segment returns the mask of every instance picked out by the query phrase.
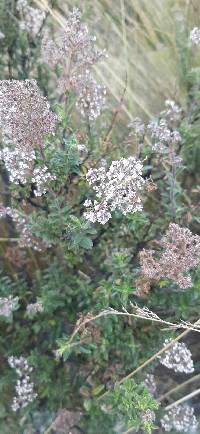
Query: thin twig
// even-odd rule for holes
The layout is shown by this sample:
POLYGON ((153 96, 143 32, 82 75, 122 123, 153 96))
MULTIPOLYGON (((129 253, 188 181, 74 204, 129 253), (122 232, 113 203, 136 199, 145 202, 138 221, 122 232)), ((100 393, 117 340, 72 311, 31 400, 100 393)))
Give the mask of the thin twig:
POLYGON ((4 237, 6 238, 1 237, 0 240, 0 242, 9 242, 7 241, 15 242, 19 241, 19 238, 12 238, 6 237, 8 238, 4 237))
POLYGON ((166 407, 165 410, 169 410, 178 405, 199 394, 200 394, 200 388, 188 394, 176 401, 166 407))
MULTIPOLYGON (((121 384, 126 380, 131 378, 134 376, 145 367, 149 365, 152 362, 159 356, 171 347, 174 343, 178 341, 187 335, 191 330, 185 330, 185 331, 171 341, 159 351, 149 358, 137 368, 117 382, 117 384, 121 384)), ((99 400, 105 397, 110 391, 109 389, 108 391, 104 392, 101 396, 97 398, 99 400)), ((198 325, 200 321, 199 319, 194 325, 198 325)))
POLYGON ((158 398, 159 403, 160 402, 169 397, 170 395, 175 393, 176 392, 177 392, 187 385, 188 385, 200 379, 200 374, 198 374, 180 384, 170 390, 158 398))
MULTIPOLYGON (((189 325, 186 323, 180 323, 178 324, 163 320, 157 316, 147 316, 145 314, 142 314, 142 309, 140 309, 141 313, 130 313, 124 309, 124 311, 118 311, 114 309, 110 308, 110 309, 105 310, 94 316, 89 318, 87 318, 84 320, 77 326, 72 334, 69 342, 72 342, 73 339, 82 327, 83 327, 87 324, 96 320, 101 317, 113 315, 118 316, 125 316, 137 318, 151 321, 167 325, 174 329, 177 328, 182 328, 188 330, 196 331, 196 332, 200 333, 200 328, 195 328, 195 325, 197 325, 198 321, 193 325, 189 325)), ((151 312, 152 314, 153 315, 153 312, 151 312)))

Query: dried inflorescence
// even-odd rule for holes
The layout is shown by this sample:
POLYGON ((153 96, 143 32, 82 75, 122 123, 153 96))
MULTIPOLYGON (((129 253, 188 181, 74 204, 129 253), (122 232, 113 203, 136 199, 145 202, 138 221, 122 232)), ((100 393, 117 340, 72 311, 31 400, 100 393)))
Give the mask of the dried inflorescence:
POLYGON ((33 7, 29 5, 27 0, 18 0, 17 3, 16 8, 19 13, 20 17, 19 25, 21 30, 25 31, 33 37, 36 37, 41 28, 45 18, 45 12, 40 9, 34 8, 33 7))
POLYGON ((180 405, 176 406, 167 412, 161 420, 161 424, 165 431, 170 432, 168 431, 176 430, 177 432, 184 433, 182 432, 190 433, 194 432, 197 430, 198 424, 196 417, 194 413, 194 408, 189 406, 190 405, 183 404, 185 405, 180 405))
POLYGON ((105 87, 98 84, 92 77, 91 73, 93 66, 105 57, 105 52, 96 48, 95 42, 96 38, 92 37, 89 33, 87 26, 81 23, 81 12, 76 8, 69 14, 65 24, 65 30, 53 41, 47 32, 44 36, 42 46, 43 60, 52 67, 58 65, 61 69, 61 73, 59 81, 59 86, 63 91, 74 90, 78 96, 77 106, 80 110, 82 114, 92 120, 96 119, 105 103, 105 87))
POLYGON ((17 231, 18 232, 20 236, 18 240, 18 245, 22 248, 30 247, 38 251, 42 251, 51 246, 45 242, 37 237, 33 236, 28 226, 28 221, 27 216, 20 214, 19 211, 13 208, 8 207, 0 206, 0 218, 3 218, 7 216, 11 217, 14 222, 15 222, 17 231))
POLYGON ((74 434, 78 434, 78 430, 75 427, 78 423, 80 419, 82 413, 70 411, 66 409, 61 409, 58 413, 55 420, 54 420, 52 424, 52 428, 56 434, 64 434, 69 433, 74 434))
POLYGON ((16 80, 2 80, 0 83, 0 127, 4 143, 13 146, 22 152, 30 150, 31 151, 38 146, 43 146, 45 137, 48 134, 54 134, 57 120, 56 115, 50 110, 50 106, 46 98, 42 96, 35 80, 26 80, 22 81, 16 80))
POLYGON ((92 187, 96 194, 97 199, 93 202, 90 200, 86 200, 84 204, 88 209, 84 214, 85 218, 92 222, 98 221, 99 223, 104 224, 111 218, 111 212, 116 210, 122 212, 123 215, 142 210, 141 192, 144 186, 145 182, 142 176, 142 172, 143 166, 141 162, 134 157, 130 157, 126 159, 124 158, 117 161, 113 161, 109 169, 107 171, 104 165, 98 169, 90 169, 86 176, 87 181, 92 187))
POLYGON ((192 31, 190 33, 189 40, 192 45, 200 46, 200 28, 196 27, 194 27, 192 31))
POLYGON ((53 61, 53 67, 57 64, 61 65, 65 71, 67 66, 70 73, 70 77, 65 74, 66 89, 69 85, 69 78, 75 80, 80 76, 78 75, 84 73, 88 70, 91 70, 91 67, 96 64, 105 57, 105 52, 96 48, 95 42, 96 38, 90 35, 87 26, 81 22, 81 13, 79 9, 75 8, 69 14, 65 24, 65 28, 62 34, 60 34, 55 42, 50 39, 48 34, 46 34, 43 40, 43 59, 51 66, 53 61))
POLYGON ((13 399, 12 406, 11 406, 13 411, 16 411, 22 408, 24 408, 38 396, 34 391, 34 384, 30 380, 30 375, 33 369, 28 363, 26 359, 21 355, 19 358, 12 356, 8 358, 8 362, 11 368, 15 369, 16 373, 18 377, 17 383, 15 387, 16 395, 13 399))
MULTIPOLYGON (((175 342, 173 345, 160 356, 159 357, 160 363, 170 369, 172 369, 176 372, 185 373, 189 373, 187 374, 194 372, 194 367, 191 353, 184 343, 175 342)), ((170 341, 170 340, 166 339, 164 343, 164 346, 168 345, 170 341)))
POLYGON ((0 83, 0 128, 3 142, 6 146, 0 153, 0 159, 4 161, 5 166, 8 171, 11 181, 17 184, 20 183, 26 184, 27 178, 31 177, 36 157, 35 152, 35 148, 39 147, 41 149, 44 145, 44 141, 47 134, 54 134, 56 126, 57 118, 55 114, 50 110, 50 106, 46 98, 41 95, 35 80, 27 80, 23 81, 15 80, 2 80, 0 83))
POLYGON ((140 262, 142 270, 142 275, 152 280, 157 281, 161 280, 163 277, 169 279, 176 283, 180 288, 188 288, 192 285, 191 277, 188 273, 189 270, 197 266, 200 255, 200 236, 191 234, 193 233, 187 228, 181 228, 178 224, 171 223, 165 236, 160 240, 161 251, 149 250, 143 249, 140 254, 140 262))
POLYGON ((8 318, 11 317, 13 311, 17 309, 18 305, 19 298, 18 297, 14 297, 10 295, 9 297, 0 297, 0 316, 4 316, 8 318))
POLYGON ((18 268, 22 268, 31 266, 31 262, 30 258, 26 253, 26 251, 24 251, 17 246, 15 245, 14 247, 13 244, 11 248, 11 246, 8 246, 5 252, 5 256, 14 266, 18 268))
POLYGON ((149 292, 151 288, 151 281, 148 277, 144 276, 141 276, 135 280, 136 290, 134 293, 136 296, 141 297, 145 297, 149 292))
POLYGON ((37 303, 32 303, 27 305, 26 310, 28 315, 34 315, 38 313, 40 313, 44 311, 44 307, 42 303, 40 302, 35 302, 37 303))

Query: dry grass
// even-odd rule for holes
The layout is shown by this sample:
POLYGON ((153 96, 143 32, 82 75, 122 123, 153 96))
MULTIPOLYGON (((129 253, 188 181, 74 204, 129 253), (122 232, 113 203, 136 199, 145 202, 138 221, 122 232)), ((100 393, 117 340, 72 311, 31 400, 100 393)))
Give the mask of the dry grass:
MULTIPOLYGON (((97 68, 97 74, 102 82, 106 85, 114 99, 118 101, 123 90, 126 74, 128 78, 128 84, 123 109, 128 119, 138 115, 144 117, 149 117, 158 112, 163 106, 165 99, 175 98, 182 103, 185 94, 183 65, 180 66, 181 56, 181 47, 177 48, 177 40, 187 41, 188 32, 195 25, 199 25, 198 18, 200 14, 200 0, 78 0, 72 4, 79 6, 83 12, 85 19, 96 34, 98 43, 107 49, 109 57, 105 63, 97 68)), ((65 21, 68 11, 72 6, 71 0, 58 0, 59 7, 51 13, 58 24, 64 26, 65 21)), ((34 0, 42 9, 48 4, 47 0, 34 0)))

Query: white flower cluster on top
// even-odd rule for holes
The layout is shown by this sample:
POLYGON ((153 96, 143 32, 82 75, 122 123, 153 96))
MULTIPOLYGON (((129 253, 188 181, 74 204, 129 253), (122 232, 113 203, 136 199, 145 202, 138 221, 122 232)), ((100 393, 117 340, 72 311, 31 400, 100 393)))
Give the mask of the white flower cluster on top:
POLYGON ((30 315, 35 315, 36 313, 40 313, 44 311, 44 307, 42 303, 41 302, 38 302, 34 303, 28 304, 26 309, 29 316, 30 315))
POLYGON ((161 424, 165 431, 169 432, 170 431, 174 430, 181 433, 185 432, 189 434, 190 433, 194 432, 197 430, 198 424, 196 417, 194 413, 194 408, 189 406, 190 405, 183 404, 185 405, 178 405, 173 408, 167 412, 161 420, 161 424))
MULTIPOLYGON (((159 355, 160 363, 170 369, 172 369, 176 372, 180 372, 189 373, 187 374, 194 372, 194 368, 191 351, 186 347, 185 343, 175 342, 172 347, 167 350, 160 357, 159 355)), ((167 339, 166 339, 164 343, 164 347, 165 346, 171 341, 167 339)))
POLYGON ((107 171, 104 165, 98 169, 90 169, 86 176, 87 181, 92 187, 96 194, 97 200, 92 201, 87 199, 84 204, 88 209, 84 214, 85 218, 92 222, 98 222, 104 225, 111 217, 111 212, 116 210, 120 211, 124 215, 142 210, 142 201, 140 195, 146 181, 142 177, 142 172, 143 166, 141 162, 134 157, 130 157, 126 159, 124 158, 117 161, 113 161, 109 169, 107 171))
POLYGON ((12 314, 12 313, 17 307, 19 298, 18 297, 12 298, 14 297, 10 295, 9 297, 0 297, 0 315, 3 316, 7 317, 9 318, 12 314))
POLYGON ((8 358, 8 362, 11 368, 15 370, 19 378, 15 387, 16 395, 13 399, 12 406, 11 406, 13 411, 16 411, 22 408, 24 408, 37 397, 37 395, 34 391, 33 386, 34 388, 34 384, 30 382, 30 373, 31 373, 33 369, 30 365, 29 367, 27 360, 22 356, 21 355, 19 358, 12 356, 8 358))
POLYGON ((189 40, 192 45, 200 46, 200 28, 196 27, 194 27, 190 33, 189 40))
POLYGON ((21 30, 25 31, 31 35, 33 37, 37 36, 37 35, 41 28, 44 20, 45 18, 45 12, 40 9, 34 8, 29 5, 27 0, 18 0, 17 3, 16 7, 21 17, 21 19, 19 23, 21 30))
POLYGON ((177 105, 175 101, 171 100, 166 100, 165 103, 166 108, 162 113, 168 120, 172 122, 177 121, 179 121, 181 116, 182 109, 177 105))

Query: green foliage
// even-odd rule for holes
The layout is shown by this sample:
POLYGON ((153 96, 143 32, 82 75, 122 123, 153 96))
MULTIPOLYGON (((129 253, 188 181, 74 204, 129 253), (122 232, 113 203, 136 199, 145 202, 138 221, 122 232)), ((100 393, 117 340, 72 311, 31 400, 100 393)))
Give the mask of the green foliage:
POLYGON ((134 427, 137 432, 139 428, 143 428, 145 433, 152 433, 154 426, 153 420, 148 421, 142 420, 145 415, 145 411, 154 410, 158 410, 158 403, 148 391, 142 384, 138 385, 132 380, 126 380, 121 384, 117 384, 114 389, 111 395, 112 396, 113 410, 119 418, 122 417, 122 419, 127 425, 127 427, 134 427))

